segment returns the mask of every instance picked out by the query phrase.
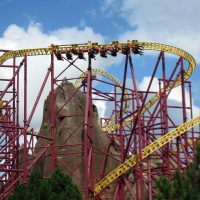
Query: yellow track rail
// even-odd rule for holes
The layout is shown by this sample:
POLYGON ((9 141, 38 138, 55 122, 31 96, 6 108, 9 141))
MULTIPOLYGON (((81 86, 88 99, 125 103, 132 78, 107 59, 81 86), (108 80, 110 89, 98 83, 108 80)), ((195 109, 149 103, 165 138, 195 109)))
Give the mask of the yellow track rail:
MULTIPOLYGON (((178 55, 187 60, 189 64, 187 71, 185 71, 184 76, 184 80, 187 80, 192 73, 194 69, 196 64, 195 61, 192 56, 183 50, 175 47, 163 44, 153 43, 141 42, 137 42, 137 44, 141 46, 145 50, 156 50, 163 51, 177 55, 178 55)), ((153 96, 144 106, 141 113, 142 115, 159 99, 160 95, 163 91, 163 88, 162 90, 153 96)), ((106 132, 111 132, 120 128, 120 124, 117 124, 113 123, 115 119, 111 119, 108 124, 102 126, 102 130, 106 132)), ((96 69, 92 72, 95 74, 99 74, 106 77, 119 85, 120 85, 120 82, 114 77, 108 73, 98 69, 96 69)), ((124 127, 129 125, 135 121, 136 116, 133 116, 124 121, 122 125, 124 127)), ((179 78, 174 85, 170 83, 167 89, 168 90, 173 87, 177 87, 181 83, 181 79, 179 78)), ((129 102, 125 100, 125 108, 123 112, 125 112, 129 106, 129 102)), ((79 79, 75 82, 75 86, 80 85, 80 83, 81 79, 79 79)), ((79 78, 84 78, 86 75, 86 73, 82 73, 79 78)), ((123 43, 120 45, 129 44, 131 47, 130 43, 123 43)), ((134 43, 133 41, 132 46, 134 43)), ((109 46, 109 45, 110 44, 106 45, 109 46)))
MULTIPOLYGON (((194 70, 196 65, 196 63, 193 57, 185 51, 178 48, 167 45, 154 43, 138 42, 138 44, 142 46, 144 50, 157 50, 166 52, 181 56, 183 58, 188 61, 189 65, 187 70, 185 71, 184 76, 184 81, 188 79, 194 70)), ((159 99, 160 95, 163 91, 163 88, 162 90, 153 96, 144 106, 141 113, 142 115, 159 99)), ((108 124, 107 126, 103 128, 104 131, 109 132, 113 131, 120 128, 120 124, 116 124, 112 125, 108 124)), ((123 127, 127 126, 134 122, 136 117, 137 116, 132 116, 124 122, 123 123, 123 127)), ((170 88, 175 87, 176 87, 181 84, 181 78, 179 78, 174 85, 171 83, 166 90, 168 91, 170 88)))
MULTIPOLYGON (((7 60, 11 58, 25 56, 45 55, 50 54, 54 54, 58 50, 62 53, 68 51, 75 52, 80 49, 83 52, 88 52, 91 48, 95 48, 95 50, 100 51, 102 47, 106 48, 109 52, 114 46, 118 51, 122 51, 125 46, 128 47, 133 48, 136 44, 141 46, 145 50, 153 50, 162 51, 174 54, 180 56, 184 59, 188 61, 189 65, 188 64, 188 69, 184 73, 184 81, 188 79, 194 70, 196 65, 194 58, 184 50, 168 45, 155 43, 145 42, 139 42, 135 40, 134 41, 130 41, 123 43, 114 42, 109 44, 104 44, 92 43, 90 42, 85 44, 73 45, 53 45, 47 48, 29 49, 20 50, 16 51, 12 51, 4 53, 0 58, 0 66, 7 60)), ((199 117, 194 118, 187 122, 181 125, 172 131, 163 136, 142 150, 142 159, 146 158, 149 155, 175 138, 179 136, 188 130, 200 123, 200 115, 199 117)), ((102 191, 102 190, 132 167, 137 164, 139 159, 139 155, 134 155, 116 168, 116 169, 111 172, 104 178, 100 182, 95 185, 94 195, 95 195, 102 191)), ((160 93, 158 93, 143 107, 142 114, 156 102, 160 98, 160 93)), ((108 125, 104 130, 108 132, 115 130, 119 128, 118 124, 114 125, 108 125)), ((122 125, 126 126, 130 124, 135 120, 135 116, 131 117, 122 125)), ((174 86, 175 87, 181 84, 181 79, 179 77, 174 86)), ((167 89, 174 87, 171 83, 167 89)))
MULTIPOLYGON (((141 153, 142 155, 142 159, 146 158, 148 156, 172 140, 183 134, 190 129, 200 123, 200 116, 194 118, 187 122, 186 122, 158 139, 154 142, 149 145, 143 149, 141 153)), ((127 159, 124 163, 120 165, 115 169, 111 172, 104 178, 98 183, 95 186, 94 194, 96 195, 100 192, 106 187, 120 176, 123 174, 138 163, 139 159, 139 155, 133 155, 131 158, 127 159)))
MULTIPOLYGON (((143 149, 141 153, 142 155, 142 159, 146 158, 148 156, 154 152, 158 149, 166 144, 175 138, 183 134, 188 130, 200 123, 200 116, 194 118, 187 122, 181 125, 172 131, 163 136, 143 149)), ((124 163, 120 165, 100 181, 95 186, 94 194, 96 195, 100 192, 111 183, 131 168, 138 163, 139 159, 139 155, 133 155, 131 158, 127 159, 124 163)), ((180 49, 173 47, 169 47, 168 45, 156 44, 158 45, 153 44, 155 45, 148 45, 142 45, 144 49, 148 49, 155 48, 154 50, 158 50, 168 52, 180 56, 189 62, 189 66, 187 70, 184 74, 184 81, 187 80, 192 73, 194 69, 196 64, 195 61, 191 55, 190 55, 186 52, 180 49)), ((163 91, 163 89, 159 92, 150 99, 145 105, 141 113, 143 115, 146 111, 148 109, 159 99, 160 95, 163 91)), ((110 126, 109 125, 106 127, 106 131, 114 131, 114 130, 119 128, 119 124, 114 125, 110 126)), ((133 116, 123 123, 123 126, 126 126, 130 124, 134 121, 136 116, 133 116)), ((179 78, 176 82, 174 86, 171 83, 167 89, 168 90, 173 87, 177 87, 181 83, 181 79, 179 78)))
MULTIPOLYGON (((108 51, 112 49, 113 45, 119 52, 123 49, 125 45, 131 48, 136 44, 140 46, 145 50, 154 50, 167 52, 176 55, 180 56, 184 59, 188 61, 189 65, 187 70, 184 73, 184 80, 187 80, 194 70, 194 69, 196 65, 194 58, 184 50, 168 45, 156 43, 144 42, 139 42, 134 40, 130 42, 130 41, 123 43, 114 42, 109 44, 105 44, 91 43, 70 45, 53 45, 47 48, 27 49, 15 51, 11 51, 4 54, 0 57, 0 64, 4 63, 7 60, 14 57, 18 57, 28 55, 26 56, 44 55, 56 53, 57 49, 58 50, 62 52, 70 51, 72 52, 80 50, 83 52, 88 52, 89 48, 93 48, 98 51, 103 47, 107 49, 108 51)), ((151 98, 149 102, 147 102, 142 111, 142 114, 144 114, 146 110, 150 108, 159 98, 161 93, 157 93, 153 98, 151 98)), ((119 124, 114 124, 110 123, 105 127, 102 128, 106 132, 110 132, 119 129, 119 124)), ((124 127, 131 124, 135 120, 135 116, 132 116, 123 123, 124 127)), ((180 77, 176 82, 174 86, 175 87, 179 85, 180 85, 181 81, 180 77)), ((167 90, 173 87, 171 83, 167 89, 167 90)))

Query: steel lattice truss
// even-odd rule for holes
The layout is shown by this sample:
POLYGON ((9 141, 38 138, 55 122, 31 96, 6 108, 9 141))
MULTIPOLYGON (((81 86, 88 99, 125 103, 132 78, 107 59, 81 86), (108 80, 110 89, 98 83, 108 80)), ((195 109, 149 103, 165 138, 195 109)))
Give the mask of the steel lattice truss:
MULTIPOLYGON (((1 69, 11 69, 12 77, 8 79, 0 76, 0 82, 6 82, 5 86, 0 89, 0 150, 1 154, 0 169, 0 199, 4 199, 12 192, 17 184, 28 181, 28 175, 40 159, 48 153, 51 163, 51 172, 55 170, 56 161, 66 168, 66 171, 82 185, 81 191, 85 199, 135 199, 139 200, 152 199, 156 191, 153 184, 160 175, 165 175, 172 178, 176 169, 185 170, 194 158, 195 143, 199 142, 199 132, 200 116, 193 117, 191 83, 188 79, 195 69, 196 63, 192 56, 183 50, 169 45, 132 40, 124 43, 115 41, 109 44, 88 43, 84 44, 60 45, 52 45, 46 48, 28 49, 13 51, 4 51, 0 59, 1 69), (49 55, 51 59, 50 64, 30 113, 27 112, 27 97, 30 93, 27 88, 27 70, 28 66, 27 56, 49 55), (71 131, 62 144, 55 144, 55 127, 58 123, 64 131, 70 132, 62 125, 60 110, 71 101, 84 109, 84 117, 75 130, 71 131), (144 53, 149 50, 158 51, 158 57, 149 83, 146 90, 142 91, 137 87, 135 70, 132 59, 135 55, 144 53), (51 109, 50 114, 50 135, 43 136, 35 132, 31 122, 48 79, 51 87, 50 98, 51 109), (101 119, 101 129, 110 142, 104 151, 95 146, 95 132, 93 126, 93 101, 108 101, 113 107, 109 117, 101 119), (60 76, 72 67, 76 67, 79 71, 79 76, 71 78, 68 72, 67 80, 72 82, 76 88, 57 112, 54 108, 55 98, 55 88, 59 86, 60 76), (121 68, 122 78, 117 78, 101 69, 93 69, 92 61, 97 54, 104 58, 110 57, 115 58, 118 54, 122 54, 126 60, 121 68), (77 143, 73 146, 83 146, 82 161, 75 168, 71 168, 59 158, 62 154, 58 149, 67 145, 66 141, 71 137, 77 139, 77 143), (179 85, 181 89, 182 99, 181 105, 175 106, 169 105, 169 96, 172 90, 179 85), (21 91, 19 84, 19 75, 23 70, 23 125, 19 121, 20 107, 19 98, 21 91), (166 59, 166 53, 175 54, 177 61, 171 72, 167 74, 166 59), (170 116, 170 109, 176 109, 180 111, 182 116, 182 124, 177 124, 170 116), (55 59, 68 63, 58 76, 55 75, 55 59), (158 70, 162 71, 159 78, 159 91, 152 91, 151 86, 158 70), (79 90, 86 94, 85 106, 81 104, 75 98, 79 90), (45 145, 36 150, 33 142, 35 137, 45 140, 45 145), (94 161, 99 155, 102 159, 100 171, 96 174, 94 161), (87 54, 87 71, 83 71, 78 64, 78 60, 83 60, 87 54), (76 138, 76 131, 83 126, 83 141, 76 138), (119 165, 111 170, 107 170, 107 164, 109 159, 119 165), (112 145, 117 146, 118 150, 116 156, 110 153, 112 145), (76 171, 83 166, 84 171, 83 178, 77 175, 76 171), (23 135, 24 147, 20 149, 19 140, 23 135), (94 81, 105 85, 97 89, 94 81), (129 180, 131 174, 135 177, 132 186, 129 180), (190 102, 186 102, 186 90, 188 90, 190 102), (11 65, 3 64, 9 59, 13 61, 11 65), (108 92, 104 91, 104 87, 113 88, 108 92), (29 157, 30 152, 36 156, 29 157), (108 196, 111 187, 112 195, 108 196), (131 87, 127 86, 131 79, 131 87), (20 63, 17 57, 22 57, 20 63)), ((66 152, 66 156, 70 156, 73 152, 66 152)))

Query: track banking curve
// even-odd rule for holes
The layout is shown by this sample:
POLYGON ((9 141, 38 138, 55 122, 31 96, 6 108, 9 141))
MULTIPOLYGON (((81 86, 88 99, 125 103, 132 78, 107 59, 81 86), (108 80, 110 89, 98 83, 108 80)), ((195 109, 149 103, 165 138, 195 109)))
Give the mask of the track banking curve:
MULTIPOLYGON (((105 48, 108 52, 112 50, 114 46, 117 50, 117 52, 122 52, 124 48, 128 48, 132 49, 136 45, 141 46, 143 50, 152 50, 161 51, 173 54, 179 56, 188 61, 189 64, 187 69, 184 73, 184 82, 190 77, 194 70, 196 65, 194 58, 190 54, 183 50, 169 45, 156 43, 146 42, 142 42, 135 40, 122 43, 116 42, 105 44, 92 43, 90 42, 83 44, 61 45, 52 45, 46 48, 28 49, 19 50, 15 51, 10 51, 3 54, 0 58, 0 66, 6 61, 11 58, 26 56, 30 56, 45 55, 54 54, 58 51, 64 53, 67 51, 73 52, 77 50, 80 50, 85 53, 88 52, 91 48, 95 49, 98 54, 101 50, 101 48, 105 48)), ((169 132, 152 143, 143 149, 141 153, 143 159, 157 150, 175 138, 183 134, 188 130, 200 123, 200 116, 198 116, 182 124, 173 130, 169 132)), ((111 183, 123 174, 132 167, 138 163, 139 159, 139 155, 133 155, 122 164, 116 168, 95 185, 94 194, 95 196, 111 183)), ((156 94, 145 104, 141 114, 143 114, 158 100, 160 96, 161 91, 156 94)), ((119 128, 119 124, 109 124, 105 127, 103 127, 103 131, 109 132, 113 131, 119 128)), ((181 84, 181 77, 173 84, 169 84, 167 90, 168 90, 181 84)), ((135 115, 123 123, 123 126, 126 126, 130 124, 135 120, 135 115)))

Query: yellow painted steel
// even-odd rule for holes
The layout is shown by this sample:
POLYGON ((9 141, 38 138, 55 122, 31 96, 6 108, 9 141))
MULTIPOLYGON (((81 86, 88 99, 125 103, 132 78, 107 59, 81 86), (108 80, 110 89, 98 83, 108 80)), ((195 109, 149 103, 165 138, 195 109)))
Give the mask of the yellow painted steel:
POLYGON ((0 109, 3 108, 3 101, 0 101, 0 109))
MULTIPOLYGON (((121 85, 120 79, 119 81, 117 78, 110 74, 100 69, 92 69, 92 74, 98 75, 97 74, 105 77, 117 84, 118 86, 122 86, 121 85)), ((74 84, 75 87, 78 87, 81 83, 82 79, 86 77, 87 76, 87 72, 83 73, 79 76, 79 77, 74 84)))
POLYGON ((186 70, 184 74, 185 80, 191 75, 196 65, 195 61, 191 55, 185 51, 183 50, 169 45, 156 43, 146 42, 141 42, 135 40, 122 43, 115 42, 107 44, 103 44, 93 43, 89 42, 84 44, 60 45, 50 45, 52 46, 46 48, 26 49, 11 51, 4 53, 0 58, 0 64, 2 64, 7 60, 11 58, 17 57, 28 56, 42 55, 46 55, 54 53, 58 50, 62 51, 63 52, 81 49, 84 52, 88 52, 89 48, 94 48, 98 50, 103 47, 104 47, 109 51, 114 46, 119 51, 121 51, 125 45, 131 48, 135 45, 140 45, 143 49, 144 50, 153 50, 162 51, 174 54, 182 57, 189 62, 189 66, 187 70, 186 70))
MULTIPOLYGON (((188 68, 184 73, 184 81, 188 79, 194 70, 196 65, 196 63, 193 57, 185 51, 181 49, 167 45, 155 43, 139 42, 137 43, 142 46, 144 50, 158 50, 170 53, 181 56, 183 59, 187 60, 189 64, 188 68)), ((162 90, 153 96, 144 106, 141 113, 142 115, 159 99, 160 95, 163 91, 163 88, 162 90)), ((109 132, 113 131, 120 128, 120 124, 117 124, 113 125, 109 125, 104 128, 104 131, 109 132)), ((123 123, 123 127, 130 125, 135 120, 136 116, 132 116, 124 122, 123 123)), ((173 82, 172 84, 171 82, 166 90, 167 91, 173 87, 176 87, 181 84, 181 78, 179 78, 173 86, 173 82)))
MULTIPOLYGON (((168 45, 155 43, 143 42, 137 42, 135 41, 131 43, 130 42, 118 44, 120 50, 124 44, 125 46, 125 44, 130 46, 136 43, 141 46, 144 50, 155 50, 162 51, 170 53, 181 56, 183 59, 187 60, 189 64, 188 68, 184 73, 184 81, 187 80, 194 70, 196 65, 196 63, 193 57, 185 51, 181 49, 168 45)), ((163 88, 162 90, 153 96, 144 106, 141 113, 142 115, 159 99, 160 95, 163 91, 163 88)), ((102 126, 102 130, 106 132, 111 132, 120 128, 120 124, 115 124, 113 119, 111 119, 109 123, 105 125, 102 126)), ((116 78, 115 78, 111 75, 101 70, 100 69, 98 73, 108 78, 114 82, 116 82, 116 78)), ((135 121, 136 116, 133 116, 124 121, 122 125, 124 127, 129 125, 135 121)), ((181 84, 181 79, 179 78, 174 85, 172 83, 168 85, 167 91, 173 87, 176 87, 181 84)), ((80 80, 78 80, 75 84, 75 85, 79 85, 80 80)), ((108 50, 111 44, 107 44, 106 46, 108 50)), ((87 75, 84 73, 79 78, 84 77, 87 75)), ((125 101, 126 104, 128 104, 128 101, 125 101)))
MULTIPOLYGON (((45 55, 50 54, 54 54, 58 50, 63 53, 67 51, 76 52, 76 50, 82 50, 82 52, 88 52, 89 49, 94 48, 99 51, 103 47, 110 51, 114 46, 118 51, 122 51, 125 46, 128 47, 133 48, 136 44, 140 46, 145 50, 153 50, 162 51, 177 55, 188 61, 188 67, 184 74, 184 81, 187 80, 194 70, 196 65, 194 58, 184 50, 168 45, 156 43, 146 42, 141 42, 134 40, 123 43, 115 42, 108 44, 103 44, 93 43, 89 42, 85 44, 65 45, 52 45, 48 48, 28 49, 7 52, 3 54, 0 58, 0 66, 7 60, 11 58, 25 56, 45 55)), ((146 158, 149 155, 175 138, 179 136, 188 130, 200 123, 200 115, 183 124, 168 133, 146 147, 142 151, 142 159, 146 158)), ((126 160, 123 164, 119 165, 116 169, 111 172, 104 178, 100 182, 95 185, 94 195, 95 195, 102 191, 102 190, 132 167, 137 164, 139 159, 139 155, 135 155, 130 158, 126 160)), ((159 92, 146 103, 141 113, 144 114, 146 110, 150 108, 160 97, 160 93, 159 92)), ((104 129, 104 131, 110 132, 115 130, 119 128, 119 124, 108 124, 104 129)), ((135 115, 123 123, 123 126, 126 126, 130 124, 135 120, 135 115)), ((172 83, 171 83, 167 89, 168 90, 181 84, 181 79, 179 78, 173 87, 172 83)))
MULTIPOLYGON (((142 155, 142 159, 146 158, 148 156, 166 144, 172 140, 183 134, 190 129, 200 123, 200 116, 198 116, 182 124, 173 130, 169 132, 152 143, 143 149, 141 153, 142 155)), ((96 195, 100 192, 111 183, 127 171, 138 163, 139 159, 139 155, 133 155, 122 164, 120 165, 115 169, 111 172, 99 182, 95 185, 94 195, 95 194, 96 195)))
MULTIPOLYGON (((149 155, 175 138, 179 136, 188 130, 200 123, 200 116, 199 116, 195 118, 194 118, 187 122, 181 125, 172 131, 163 136, 143 149, 141 153, 142 155, 142 159, 146 158, 149 155)), ((188 61, 189 65, 187 70, 185 71, 184 76, 184 81, 187 80, 194 70, 196 65, 194 58, 191 55, 184 51, 175 47, 172 47, 167 45, 151 43, 138 43, 146 50, 158 50, 174 54, 180 56, 184 59, 188 61)), ((96 195, 100 192, 111 183, 127 171, 132 167, 137 164, 139 159, 139 155, 133 155, 131 158, 127 159, 124 163, 120 165, 100 181, 95 186, 94 194, 96 195)), ((145 105, 141 113, 142 114, 143 114, 159 99, 160 95, 163 91, 163 89, 159 92, 150 99, 145 105)), ((109 132, 118 129, 120 125, 118 124, 111 126, 107 126, 105 131, 109 132)), ((126 126, 130 124, 135 120, 136 116, 133 116, 123 123, 123 126, 126 126)), ((173 87, 177 87, 181 83, 181 79, 179 78, 174 85, 172 84, 171 83, 167 89, 168 90, 173 87)))

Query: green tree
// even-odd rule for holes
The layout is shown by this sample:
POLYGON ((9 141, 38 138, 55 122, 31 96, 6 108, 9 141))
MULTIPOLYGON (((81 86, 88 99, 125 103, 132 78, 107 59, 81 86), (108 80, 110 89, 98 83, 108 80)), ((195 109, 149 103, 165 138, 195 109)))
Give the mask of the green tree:
POLYGON ((189 168, 183 173, 181 174, 178 170, 172 180, 170 181, 165 177, 160 177, 156 184, 158 193, 155 198, 158 200, 200 200, 200 144, 198 145, 197 146, 196 151, 195 162, 190 164, 189 168))
POLYGON ((49 179, 43 179, 41 173, 38 171, 34 171, 29 178, 29 181, 27 185, 22 184, 16 187, 14 193, 7 199, 10 200, 56 200, 54 199, 61 200, 81 200, 82 198, 81 194, 78 189, 76 185, 73 184, 71 177, 70 177, 60 170, 56 169, 55 171, 49 179))

